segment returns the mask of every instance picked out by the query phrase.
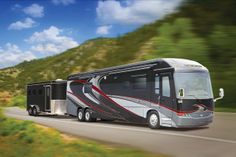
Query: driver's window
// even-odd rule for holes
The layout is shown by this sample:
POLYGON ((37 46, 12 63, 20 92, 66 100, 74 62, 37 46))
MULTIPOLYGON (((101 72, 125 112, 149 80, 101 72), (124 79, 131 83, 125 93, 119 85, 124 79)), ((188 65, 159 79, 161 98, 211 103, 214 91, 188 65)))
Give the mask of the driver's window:
POLYGON ((162 79, 162 96, 169 97, 170 97, 170 86, 169 77, 167 76, 163 76, 162 79))
POLYGON ((160 85, 159 78, 158 74, 156 74, 155 79, 155 94, 159 95, 160 93, 160 85))

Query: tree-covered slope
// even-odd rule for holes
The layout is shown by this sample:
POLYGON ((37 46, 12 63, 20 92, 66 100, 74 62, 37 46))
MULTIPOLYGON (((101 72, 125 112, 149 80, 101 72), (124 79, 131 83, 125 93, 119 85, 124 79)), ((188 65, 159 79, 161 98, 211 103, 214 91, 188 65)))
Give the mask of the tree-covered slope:
POLYGON ((236 4, 234 0, 229 0, 225 1, 219 0, 187 0, 182 4, 177 12, 167 16, 163 19, 144 26, 133 32, 128 33, 120 37, 114 38, 101 38, 90 40, 77 47, 58 55, 28 62, 24 62, 14 67, 4 69, 0 70, 0 102, 2 97, 12 95, 23 94, 26 83, 47 80, 53 80, 59 78, 65 79, 69 74, 117 65, 154 58, 169 57, 186 58, 198 61, 209 68, 213 82, 214 94, 218 95, 217 88, 224 87, 226 96, 223 101, 219 102, 220 107, 229 107, 234 108, 236 99, 233 92, 236 91, 236 84, 234 80, 236 77, 236 27, 236 4))

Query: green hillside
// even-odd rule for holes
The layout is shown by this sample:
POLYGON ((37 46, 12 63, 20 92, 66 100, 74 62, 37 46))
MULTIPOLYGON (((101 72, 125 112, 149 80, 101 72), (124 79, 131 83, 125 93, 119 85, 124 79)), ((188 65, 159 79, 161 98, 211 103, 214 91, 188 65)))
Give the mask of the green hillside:
POLYGON ((13 95, 19 95, 24 93, 25 85, 30 82, 34 82, 46 80, 53 80, 59 78, 65 79, 69 74, 123 64, 154 58, 171 57, 182 58, 186 58, 198 61, 209 68, 211 74, 215 96, 217 96, 219 87, 225 88, 225 99, 217 103, 217 107, 235 108, 235 104, 236 98, 234 94, 236 90, 236 35, 236 2, 233 0, 221 1, 223 0, 188 0, 183 3, 179 9, 179 11, 151 24, 146 25, 132 32, 116 38, 99 38, 87 41, 79 46, 58 55, 28 62, 24 62, 14 67, 4 69, 0 70, 0 101, 5 102, 13 95))

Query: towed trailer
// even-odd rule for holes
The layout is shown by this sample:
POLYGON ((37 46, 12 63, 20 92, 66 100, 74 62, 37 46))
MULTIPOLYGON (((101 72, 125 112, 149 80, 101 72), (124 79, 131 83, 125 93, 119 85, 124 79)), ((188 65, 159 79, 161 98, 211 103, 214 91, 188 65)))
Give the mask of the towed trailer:
POLYGON ((67 113, 66 108, 67 103, 66 102, 66 91, 67 81, 58 79, 59 80, 53 81, 41 82, 29 84, 27 86, 27 106, 26 108, 29 114, 30 115, 37 116, 38 114, 43 112, 46 113, 54 114, 59 115, 63 115, 67 113))
MULTIPOLYGON (((67 96, 63 99, 65 103, 63 112, 72 116, 77 116, 79 121, 83 121, 90 122, 98 119, 109 120, 116 120, 137 123, 147 123, 150 128, 159 128, 160 126, 181 128, 186 127, 195 127, 207 125, 212 122, 213 118, 214 102, 224 97, 223 89, 220 89, 220 97, 216 99, 213 98, 210 76, 208 69, 199 63, 191 60, 165 58, 167 59, 157 59, 125 65, 102 69, 90 72, 81 73, 72 75, 67 78, 66 92, 62 92, 67 96)), ((51 113, 54 113, 51 109, 51 113)))

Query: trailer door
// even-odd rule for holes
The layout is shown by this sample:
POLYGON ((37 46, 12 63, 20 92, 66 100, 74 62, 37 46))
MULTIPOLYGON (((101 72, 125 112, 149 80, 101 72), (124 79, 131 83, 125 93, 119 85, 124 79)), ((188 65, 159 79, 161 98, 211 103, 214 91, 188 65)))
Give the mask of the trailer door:
POLYGON ((50 111, 50 104, 51 100, 50 102, 51 98, 51 86, 45 86, 45 111, 50 111))

